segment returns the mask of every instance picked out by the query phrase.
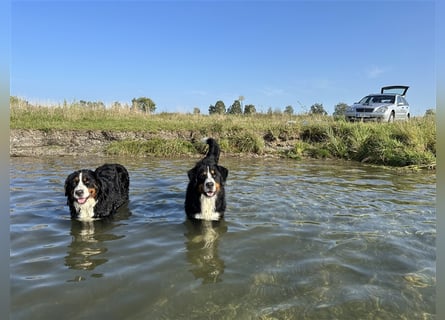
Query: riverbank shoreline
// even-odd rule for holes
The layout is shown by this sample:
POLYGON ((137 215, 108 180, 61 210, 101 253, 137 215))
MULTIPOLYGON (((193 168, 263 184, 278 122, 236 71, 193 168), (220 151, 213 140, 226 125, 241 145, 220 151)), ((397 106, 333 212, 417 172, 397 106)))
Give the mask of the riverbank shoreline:
POLYGON ((102 156, 106 154, 106 149, 110 143, 117 141, 132 140, 152 139, 158 135, 142 132, 99 130, 63 130, 53 129, 49 130, 43 129, 10 129, 10 156, 15 157, 58 156, 100 155, 102 156))
MULTIPOLYGON (((188 141, 192 139, 184 132, 163 132, 155 133, 139 131, 88 130, 34 129, 10 129, 10 157, 55 157, 62 156, 84 157, 95 156, 100 157, 115 156, 107 151, 112 143, 130 141, 147 141, 159 139, 183 140, 188 141)), ((268 143, 261 154, 249 152, 241 153, 222 152, 228 157, 257 158, 290 158, 285 156, 285 151, 293 148, 295 141, 292 140, 283 142, 268 143)), ((371 164, 367 163, 367 165, 382 167, 398 171, 425 171, 434 172, 436 168, 435 164, 421 166, 416 165, 401 167, 395 167, 371 164)), ((176 158, 185 156, 199 159, 202 155, 199 153, 190 153, 186 154, 171 154, 170 158, 176 158)), ((161 156, 154 154, 146 154, 142 155, 126 155, 128 156, 144 158, 148 156, 157 157, 161 156)), ((307 159, 311 159, 311 157, 304 157, 299 160, 307 159)))
MULTIPOLYGON (((180 139, 186 141, 192 140, 184 132, 168 133, 164 132, 156 133, 137 131, 88 130, 60 130, 54 129, 50 130, 40 129, 10 129, 10 157, 29 157, 52 156, 81 156, 92 155, 105 156, 109 155, 106 149, 113 143, 125 141, 147 141, 155 139, 172 140, 180 139)), ((280 157, 280 152, 291 147, 291 143, 285 144, 276 143, 275 145, 269 143, 262 155, 251 153, 228 153, 232 156, 275 158, 280 157)), ((187 154, 187 156, 194 156, 199 157, 199 154, 187 154)), ((182 156, 180 154, 172 154, 172 157, 182 156)))

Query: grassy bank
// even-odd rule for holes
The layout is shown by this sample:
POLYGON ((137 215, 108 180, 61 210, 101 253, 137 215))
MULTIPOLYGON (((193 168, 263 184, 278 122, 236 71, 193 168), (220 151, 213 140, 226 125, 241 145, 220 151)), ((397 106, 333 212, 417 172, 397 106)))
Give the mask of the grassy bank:
POLYGON ((297 159, 309 157, 318 158, 336 158, 397 167, 407 166, 426 167, 435 167, 436 157, 436 135, 435 116, 412 119, 408 122, 384 123, 350 123, 328 117, 276 115, 259 114, 246 116, 216 115, 166 114, 151 115, 124 109, 107 109, 93 110, 72 105, 53 107, 11 104, 10 113, 10 127, 15 129, 64 130, 90 130, 139 131, 155 133, 159 138, 149 140, 134 140, 116 141, 110 144, 106 150, 109 154, 138 156, 149 155, 165 156, 198 153, 203 151, 203 146, 193 141, 199 141, 201 137, 211 136, 218 139, 223 150, 229 153, 246 153, 260 155, 272 154, 297 159))

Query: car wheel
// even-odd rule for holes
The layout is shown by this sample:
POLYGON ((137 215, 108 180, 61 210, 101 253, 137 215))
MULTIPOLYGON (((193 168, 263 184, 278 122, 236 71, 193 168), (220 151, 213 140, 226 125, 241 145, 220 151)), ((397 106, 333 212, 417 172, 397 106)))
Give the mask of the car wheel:
POLYGON ((394 118, 395 118, 394 112, 391 112, 390 117, 389 115, 388 122, 390 123, 394 122, 394 118))

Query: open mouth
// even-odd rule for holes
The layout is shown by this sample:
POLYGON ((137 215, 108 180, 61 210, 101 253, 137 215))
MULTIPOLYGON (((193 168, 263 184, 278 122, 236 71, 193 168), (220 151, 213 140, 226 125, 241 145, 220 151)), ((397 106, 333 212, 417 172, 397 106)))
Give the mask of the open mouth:
POLYGON ((87 198, 76 198, 76 200, 79 204, 83 204, 87 201, 89 197, 85 197, 87 198))
POLYGON ((216 193, 216 191, 206 191, 204 194, 208 197, 213 197, 216 193))

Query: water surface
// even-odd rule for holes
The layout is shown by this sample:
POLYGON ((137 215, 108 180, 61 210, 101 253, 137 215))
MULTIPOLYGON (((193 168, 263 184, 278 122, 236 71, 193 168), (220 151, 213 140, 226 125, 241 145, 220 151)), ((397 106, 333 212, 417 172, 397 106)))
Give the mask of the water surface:
POLYGON ((197 159, 171 160, 55 157, 51 158, 12 158, 10 167, 11 297, 11 319, 94 319, 435 319, 435 303, 436 175, 431 173, 398 174, 387 170, 346 162, 320 161, 297 162, 286 160, 221 158, 221 164, 229 169, 226 218, 218 223, 194 224, 186 220, 183 208, 188 171, 197 159), (98 221, 88 224, 71 221, 63 192, 65 177, 73 171, 82 168, 95 168, 105 162, 121 162, 130 172, 130 202, 110 221, 98 221))

